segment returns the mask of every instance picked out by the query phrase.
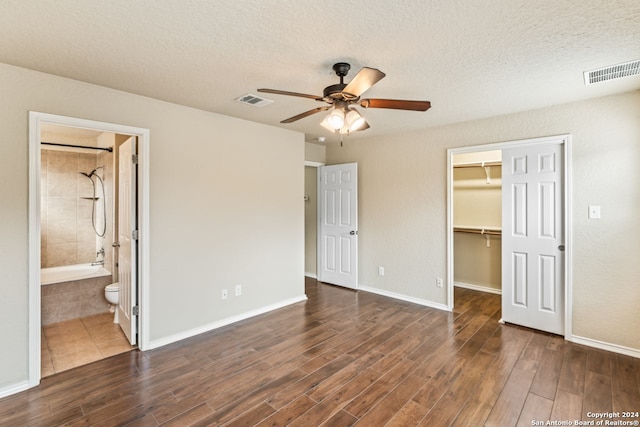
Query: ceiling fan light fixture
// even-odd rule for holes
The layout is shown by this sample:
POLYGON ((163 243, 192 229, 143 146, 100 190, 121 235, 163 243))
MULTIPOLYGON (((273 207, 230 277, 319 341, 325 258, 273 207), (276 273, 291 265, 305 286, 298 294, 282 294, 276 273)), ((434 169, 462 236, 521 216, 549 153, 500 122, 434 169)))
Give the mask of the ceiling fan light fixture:
POLYGON ((320 124, 329 131, 343 135, 351 132, 367 130, 371 127, 353 104, 356 104, 363 108, 377 108, 416 111, 427 111, 431 106, 429 101, 393 99, 381 99, 375 98, 361 99, 361 95, 383 78, 385 74, 379 70, 364 66, 348 84, 344 84, 344 79, 350 68, 349 63, 335 63, 333 69, 340 79, 340 83, 324 87, 323 96, 311 95, 303 93, 263 88, 256 90, 261 92, 306 98, 325 103, 330 105, 312 109, 281 121, 280 123, 292 123, 322 111, 329 111, 320 124))
POLYGON ((349 109, 345 117, 345 124, 350 132, 359 130, 363 127, 366 122, 364 118, 357 110, 353 109, 349 109))
POLYGON ((333 132, 337 131, 329 124, 328 117, 329 117, 327 114, 320 124, 329 131, 333 132))
POLYGON ((332 130, 339 130, 344 126, 345 122, 345 112, 341 109, 337 108, 333 108, 329 113, 324 120, 328 126, 332 130))

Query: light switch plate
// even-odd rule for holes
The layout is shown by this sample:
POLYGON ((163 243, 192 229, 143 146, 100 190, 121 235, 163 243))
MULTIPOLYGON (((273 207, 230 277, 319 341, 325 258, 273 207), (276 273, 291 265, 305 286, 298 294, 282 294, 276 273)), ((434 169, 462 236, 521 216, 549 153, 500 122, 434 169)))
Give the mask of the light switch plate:
POLYGON ((601 213, 600 206, 592 205, 589 206, 589 211, 588 218, 591 219, 600 219, 601 217, 601 213))

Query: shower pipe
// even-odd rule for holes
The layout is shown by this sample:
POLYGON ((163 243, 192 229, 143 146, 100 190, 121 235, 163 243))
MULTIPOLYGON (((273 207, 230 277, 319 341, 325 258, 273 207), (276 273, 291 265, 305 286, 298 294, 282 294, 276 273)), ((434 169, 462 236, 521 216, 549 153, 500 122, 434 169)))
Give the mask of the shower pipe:
POLYGON ((99 168, 104 170, 104 166, 99 166, 90 172, 91 173, 79 172, 82 175, 88 178, 92 183, 93 188, 92 207, 92 225, 95 232, 98 237, 104 237, 106 233, 106 202, 105 197, 104 183, 102 179, 96 172, 99 168), (94 176, 100 181, 102 190, 103 206, 103 226, 102 233, 98 231, 96 223, 96 205, 98 198, 96 194, 96 185, 93 176, 94 176))
POLYGON ((101 150, 110 152, 114 151, 112 147, 105 147, 107 148, 99 147, 90 147, 77 145, 46 142, 42 141, 41 144, 46 145, 65 147, 76 148, 86 149, 97 150, 101 150))

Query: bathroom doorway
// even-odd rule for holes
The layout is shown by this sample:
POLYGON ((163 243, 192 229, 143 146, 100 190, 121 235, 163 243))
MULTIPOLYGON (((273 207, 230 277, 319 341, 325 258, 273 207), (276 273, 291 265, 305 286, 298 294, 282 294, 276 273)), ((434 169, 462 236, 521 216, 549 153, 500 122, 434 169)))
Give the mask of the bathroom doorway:
POLYGON ((116 214, 119 184, 115 158, 119 145, 130 136, 95 130, 48 124, 43 124, 40 133, 40 168, 41 304, 41 375, 44 377, 133 349, 120 330, 115 313, 116 306, 105 299, 107 295, 115 302, 116 290, 105 293, 105 288, 117 289, 118 275, 118 248, 115 244, 119 222, 116 214))
POLYGON ((36 385, 42 377, 135 349, 138 338, 144 338, 143 320, 138 314, 142 305, 146 278, 143 251, 146 245, 137 239, 148 222, 147 211, 138 207, 148 203, 146 172, 148 168, 145 153, 148 140, 148 130, 39 113, 30 113, 30 326, 30 385, 36 385), (127 204, 132 231, 126 235, 133 238, 125 245, 131 249, 128 262, 123 262, 119 240, 124 231, 121 224, 122 199, 119 195, 124 192, 127 204), (120 146, 129 149, 128 159, 133 165, 128 172, 128 185, 121 185, 120 146), (129 294, 125 296, 113 292, 124 275, 129 294), (134 147, 138 141, 140 152, 134 147))

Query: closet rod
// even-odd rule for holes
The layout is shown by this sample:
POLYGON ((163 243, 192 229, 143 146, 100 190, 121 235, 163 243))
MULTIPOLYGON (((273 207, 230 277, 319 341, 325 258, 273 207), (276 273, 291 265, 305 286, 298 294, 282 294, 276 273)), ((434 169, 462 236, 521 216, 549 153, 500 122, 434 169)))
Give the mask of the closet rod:
POLYGON ((453 167, 456 168, 460 168, 479 167, 500 166, 503 164, 499 161, 487 161, 485 162, 478 162, 464 163, 454 164, 453 167))
POLYGON ((57 146, 75 148, 87 149, 96 150, 101 150, 111 152, 114 150, 110 147, 103 148, 101 147, 90 147, 77 145, 46 142, 42 141, 41 144, 46 145, 57 146))
POLYGON ((488 235, 501 235, 501 231, 495 230, 480 229, 456 227, 454 227, 454 232, 460 232, 477 234, 488 235))

